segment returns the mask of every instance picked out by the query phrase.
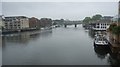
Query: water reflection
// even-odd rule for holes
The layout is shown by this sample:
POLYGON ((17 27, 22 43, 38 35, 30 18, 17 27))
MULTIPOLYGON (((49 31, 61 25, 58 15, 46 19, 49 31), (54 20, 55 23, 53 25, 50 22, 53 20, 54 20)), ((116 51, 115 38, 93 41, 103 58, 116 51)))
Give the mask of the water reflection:
POLYGON ((96 53, 98 57, 98 58, 102 59, 106 59, 105 58, 110 51, 110 48, 109 47, 99 46, 98 47, 94 45, 94 50, 96 53))
POLYGON ((2 64, 2 37, 0 35, 0 67, 2 64))
POLYGON ((101 65, 99 64, 104 65, 108 64, 109 65, 118 64, 119 62, 118 58, 115 58, 119 56, 112 56, 114 55, 108 47, 104 48, 100 48, 93 45, 93 39, 96 33, 96 31, 86 31, 81 27, 83 26, 78 26, 77 28, 71 27, 70 26, 66 28, 62 27, 60 28, 56 28, 52 30, 40 31, 28 32, 11 35, 4 35, 2 41, 3 39, 3 65, 12 65, 16 64, 21 65, 25 64, 30 65, 28 64, 38 65, 42 65, 40 64, 47 65, 53 64, 58 65, 67 65, 65 64, 71 65, 69 64, 76 65, 84 65, 86 64, 91 65, 89 64, 96 65, 94 64, 101 65))
POLYGON ((45 30, 43 31, 34 31, 30 32, 32 31, 28 32, 25 32, 12 34, 3 35, 2 38, 2 42, 3 48, 6 44, 7 43, 16 43, 16 45, 19 44, 27 44, 31 41, 35 41, 39 38, 42 37, 46 37, 51 36, 52 32, 52 30, 45 30))
POLYGON ((110 52, 109 54, 110 54, 108 58, 108 63, 109 61, 110 65, 119 65, 120 67, 120 54, 110 52))
MULTIPOLYGON (((120 54, 116 53, 113 53, 111 48, 110 47, 109 45, 108 47, 102 46, 103 47, 94 45, 94 50, 98 58, 103 59, 107 58, 107 62, 112 66, 113 65, 120 65, 120 54)), ((94 38, 96 33, 100 32, 100 31, 89 31, 89 36, 92 38, 94 38)), ((104 33, 102 30, 101 33, 102 33, 106 34, 105 30, 104 33)))
POLYGON ((95 34, 95 31, 91 30, 89 30, 88 35, 92 38, 94 38, 95 34))
POLYGON ((107 35, 107 32, 105 31, 99 31, 89 30, 89 32, 88 33, 91 38, 94 38, 96 34, 101 33, 99 34, 107 35))

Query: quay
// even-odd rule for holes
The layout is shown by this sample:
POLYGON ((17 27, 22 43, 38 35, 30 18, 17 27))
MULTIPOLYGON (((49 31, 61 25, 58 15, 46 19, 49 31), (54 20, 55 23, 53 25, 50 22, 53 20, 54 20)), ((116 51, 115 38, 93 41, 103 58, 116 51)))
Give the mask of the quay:
POLYGON ((2 34, 9 34, 22 32, 30 31, 41 30, 39 29, 22 29, 20 30, 4 30, 3 29, 2 34))

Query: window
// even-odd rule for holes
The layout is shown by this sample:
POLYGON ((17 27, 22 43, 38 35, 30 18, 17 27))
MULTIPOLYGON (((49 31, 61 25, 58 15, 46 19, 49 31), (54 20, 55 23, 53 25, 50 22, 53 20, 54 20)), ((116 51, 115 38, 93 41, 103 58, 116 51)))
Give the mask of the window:
POLYGON ((96 27, 99 28, 99 26, 96 27))

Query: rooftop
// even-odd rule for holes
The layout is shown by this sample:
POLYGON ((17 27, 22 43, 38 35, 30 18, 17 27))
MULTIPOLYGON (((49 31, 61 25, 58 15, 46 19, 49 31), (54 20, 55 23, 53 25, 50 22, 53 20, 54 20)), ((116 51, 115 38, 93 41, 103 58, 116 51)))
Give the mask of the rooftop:
POLYGON ((28 18, 25 16, 7 16, 9 17, 4 17, 7 18, 28 18))

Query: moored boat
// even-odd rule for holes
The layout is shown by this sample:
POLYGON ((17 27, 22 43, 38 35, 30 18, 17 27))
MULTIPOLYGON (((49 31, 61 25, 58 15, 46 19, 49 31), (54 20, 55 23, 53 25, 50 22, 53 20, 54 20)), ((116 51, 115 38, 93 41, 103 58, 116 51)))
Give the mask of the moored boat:
POLYGON ((106 38, 102 35, 98 35, 100 36, 96 36, 94 40, 94 45, 99 46, 108 46, 109 44, 109 43, 106 38))

